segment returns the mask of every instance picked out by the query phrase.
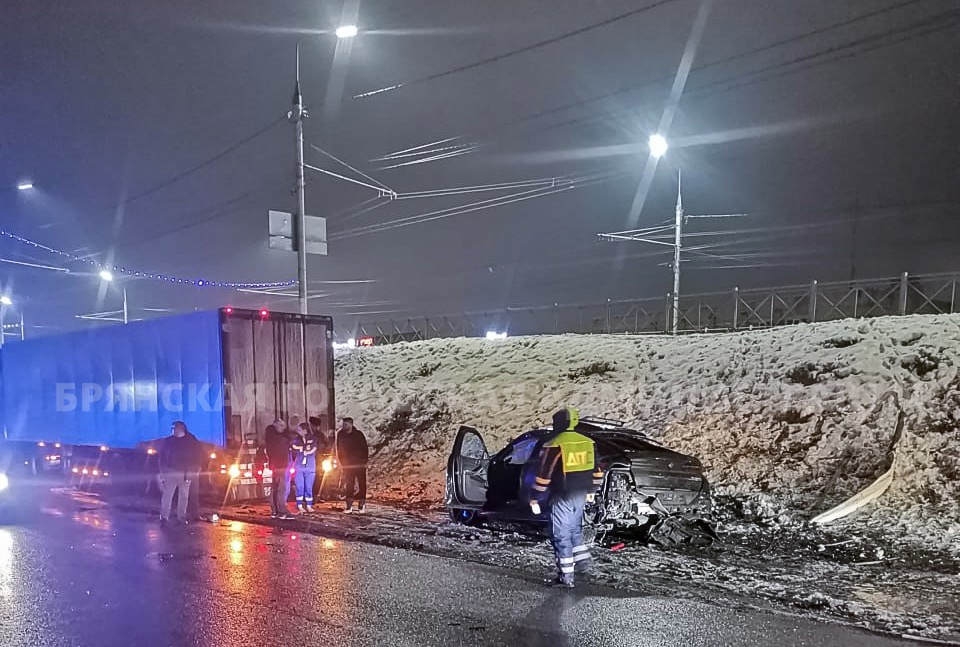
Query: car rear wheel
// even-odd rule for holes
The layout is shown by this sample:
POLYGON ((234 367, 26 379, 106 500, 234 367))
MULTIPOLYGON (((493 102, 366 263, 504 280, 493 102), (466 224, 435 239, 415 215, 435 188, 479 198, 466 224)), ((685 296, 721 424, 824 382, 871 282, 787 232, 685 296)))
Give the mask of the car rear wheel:
POLYGON ((478 515, 475 510, 471 510, 454 508, 450 508, 449 511, 450 517, 453 522, 461 525, 470 526, 475 525, 478 519, 478 515))

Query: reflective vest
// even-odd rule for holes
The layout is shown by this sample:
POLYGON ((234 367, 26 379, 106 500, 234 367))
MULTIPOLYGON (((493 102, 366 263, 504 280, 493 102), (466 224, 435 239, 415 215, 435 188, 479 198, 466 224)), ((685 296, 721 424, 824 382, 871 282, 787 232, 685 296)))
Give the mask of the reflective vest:
POLYGON ((595 466, 594 449, 594 442, 589 438, 574 431, 566 431, 560 433, 544 445, 544 450, 559 446, 562 466, 564 474, 575 472, 593 471, 595 466))
POLYGON ((548 489, 552 488, 569 493, 580 492, 585 493, 596 490, 602 483, 603 471, 596 465, 594 441, 584 435, 571 431, 566 431, 555 435, 545 442, 540 466, 533 485, 533 495, 535 499, 542 499, 546 497, 548 489))

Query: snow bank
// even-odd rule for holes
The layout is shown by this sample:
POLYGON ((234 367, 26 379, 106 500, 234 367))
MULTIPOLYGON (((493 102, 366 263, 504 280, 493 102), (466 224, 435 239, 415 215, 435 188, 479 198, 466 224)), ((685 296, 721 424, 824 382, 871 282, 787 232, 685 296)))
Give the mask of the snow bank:
POLYGON ((345 352, 336 358, 339 414, 354 416, 371 441, 373 486, 381 495, 417 501, 440 501, 446 458, 459 423, 481 428, 492 452, 523 430, 548 422, 553 411, 567 404, 578 406, 583 414, 616 418, 702 460, 717 488, 746 497, 764 496, 799 518, 809 518, 858 492, 893 464, 893 486, 879 501, 857 515, 856 524, 899 530, 956 549, 960 527, 960 316, 913 316, 844 321, 740 333, 681 336, 541 336, 492 341, 477 339, 436 340, 345 352), (895 435, 899 415, 903 433, 895 435))

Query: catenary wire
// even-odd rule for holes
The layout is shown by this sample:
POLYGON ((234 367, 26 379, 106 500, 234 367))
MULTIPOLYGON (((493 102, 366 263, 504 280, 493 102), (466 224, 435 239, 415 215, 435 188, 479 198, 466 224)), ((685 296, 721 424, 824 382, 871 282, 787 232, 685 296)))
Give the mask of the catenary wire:
POLYGON ((279 117, 265 126, 248 135, 209 158, 154 185, 149 188, 123 200, 115 205, 114 209, 125 206, 155 193, 173 184, 182 179, 207 167, 248 143, 263 135, 285 119, 285 117, 279 117))
MULTIPOLYGON (((775 41, 746 51, 741 52, 693 67, 692 72, 697 73, 742 59, 751 57, 865 21, 930 0, 905 0, 898 3, 860 14, 844 20, 775 41)), ((545 109, 499 124, 493 128, 493 132, 539 119, 554 114, 581 107, 620 95, 637 91, 643 88, 653 86, 672 81, 675 74, 665 76, 635 84, 566 104, 545 109)), ((552 127, 564 126, 590 119, 581 117, 552 127)), ((405 153, 430 146, 433 144, 426 144, 407 149, 398 153, 405 153)), ((462 138, 461 135, 440 140, 435 143, 443 143, 462 138)), ((394 154, 388 154, 383 159, 394 154)))
POLYGON ((421 84, 501 61, 519 55, 604 27, 665 5, 670 4, 679 0, 659 0, 650 4, 558 35, 550 38, 493 56, 405 82, 395 84, 355 95, 354 99, 366 98, 386 92, 421 84))

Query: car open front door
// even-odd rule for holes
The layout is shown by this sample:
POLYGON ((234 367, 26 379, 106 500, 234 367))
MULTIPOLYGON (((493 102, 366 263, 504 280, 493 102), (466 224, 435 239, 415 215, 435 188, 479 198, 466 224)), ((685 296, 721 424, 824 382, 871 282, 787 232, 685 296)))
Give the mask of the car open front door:
POLYGON ((448 464, 447 477, 447 505, 451 507, 481 507, 486 503, 487 487, 487 470, 490 458, 483 439, 477 430, 463 425, 458 432, 448 464))

